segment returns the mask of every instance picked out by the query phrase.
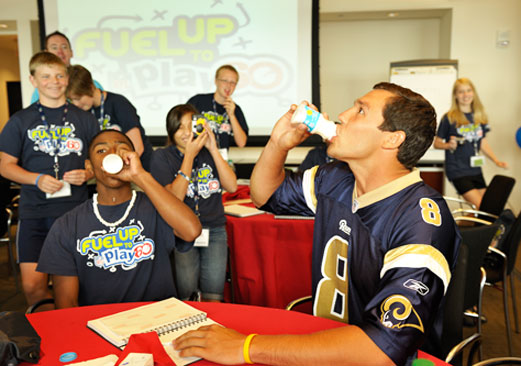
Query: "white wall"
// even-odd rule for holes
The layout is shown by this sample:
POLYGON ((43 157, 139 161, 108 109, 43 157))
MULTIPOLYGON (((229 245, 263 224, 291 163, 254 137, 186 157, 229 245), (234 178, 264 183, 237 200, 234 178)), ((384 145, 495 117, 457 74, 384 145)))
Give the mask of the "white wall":
POLYGON ((324 22, 320 22, 320 70, 321 92, 321 109, 329 113, 331 119, 336 119, 339 114, 352 105, 355 99, 368 92, 376 82, 389 80, 389 66, 391 62, 396 61, 439 58, 439 49, 440 21, 433 19, 408 19, 406 20, 365 20, 324 22))
MULTIPOLYGON (((346 0, 320 0, 320 13, 372 11, 394 11, 414 9, 452 9, 452 29, 451 33, 450 58, 459 60, 459 75, 470 78, 475 84, 490 119, 491 132, 488 139, 497 156, 509 163, 510 168, 505 170, 495 167, 489 160, 484 169, 485 180, 489 181, 496 174, 503 174, 515 177, 517 182, 509 202, 516 214, 521 208, 521 168, 520 149, 515 142, 515 132, 521 125, 521 51, 521 1, 517 0, 370 0, 363 1, 346 0), (510 30, 510 47, 503 49, 496 47, 496 34, 497 30, 510 30)), ((356 43, 333 51, 326 56, 342 59, 358 50, 356 43)), ((343 89, 337 89, 326 93, 344 93, 343 89)), ((326 101, 322 100, 323 105, 327 105, 326 101)), ((328 40, 322 40, 323 45, 328 40)), ((367 60, 368 65, 373 61, 367 60)), ((347 100, 348 105, 353 101, 347 100)), ((336 38, 342 38, 339 34, 336 38)))

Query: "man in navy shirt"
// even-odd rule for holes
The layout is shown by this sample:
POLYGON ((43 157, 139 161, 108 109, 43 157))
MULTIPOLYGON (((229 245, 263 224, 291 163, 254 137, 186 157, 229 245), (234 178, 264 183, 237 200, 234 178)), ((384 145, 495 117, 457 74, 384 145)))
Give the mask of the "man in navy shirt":
MULTIPOLYGON (((45 51, 52 53, 59 57, 68 68, 70 65, 70 61, 73 56, 73 52, 70 41, 66 35, 58 31, 56 31, 47 35, 45 41, 45 51)), ((37 101, 39 97, 38 89, 35 89, 31 98, 31 104, 37 101)), ((95 85, 98 89, 104 90, 100 83, 95 80, 93 81, 95 85)))
POLYGON ((239 80, 239 74, 235 68, 231 65, 223 65, 217 69, 215 79, 216 91, 212 93, 196 95, 189 99, 187 103, 192 105, 205 116, 217 138, 218 146, 224 159, 228 161, 228 156, 227 152, 229 148, 231 135, 238 147, 245 147, 248 136, 248 126, 241 108, 235 102, 232 97, 239 80))

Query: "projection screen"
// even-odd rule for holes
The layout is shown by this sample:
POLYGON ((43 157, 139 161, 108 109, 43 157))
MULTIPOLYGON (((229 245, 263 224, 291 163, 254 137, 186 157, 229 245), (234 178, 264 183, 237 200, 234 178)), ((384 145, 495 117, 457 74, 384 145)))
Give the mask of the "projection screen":
POLYGON ((85 66, 104 89, 124 95, 133 103, 149 136, 165 136, 165 117, 169 109, 178 103, 184 103, 194 94, 215 92, 215 71, 221 64, 232 64, 239 70, 240 79, 232 99, 243 109, 252 135, 269 135, 273 125, 290 104, 312 99, 312 0, 257 1, 249 0, 210 0, 172 1, 156 0, 141 1, 131 0, 94 0, 84 1, 58 0, 43 0, 45 32, 48 34, 57 30, 67 35, 71 41, 74 54, 71 63, 85 66))

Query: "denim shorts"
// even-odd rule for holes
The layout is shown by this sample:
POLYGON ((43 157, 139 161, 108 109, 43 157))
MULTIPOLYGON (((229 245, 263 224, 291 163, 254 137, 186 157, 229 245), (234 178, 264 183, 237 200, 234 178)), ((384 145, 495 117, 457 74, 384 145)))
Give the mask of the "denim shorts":
POLYGON ((175 267, 177 291, 179 298, 184 300, 188 299, 193 292, 201 291, 203 299, 222 300, 223 298, 227 259, 227 237, 225 225, 220 227, 209 228, 209 243, 208 247, 193 247, 187 251, 183 251, 175 250, 175 267))
POLYGON ((19 220, 18 224, 16 240, 17 254, 19 263, 27 262, 32 263, 37 263, 46 237, 50 229, 56 218, 40 218, 38 219, 27 219, 19 220))

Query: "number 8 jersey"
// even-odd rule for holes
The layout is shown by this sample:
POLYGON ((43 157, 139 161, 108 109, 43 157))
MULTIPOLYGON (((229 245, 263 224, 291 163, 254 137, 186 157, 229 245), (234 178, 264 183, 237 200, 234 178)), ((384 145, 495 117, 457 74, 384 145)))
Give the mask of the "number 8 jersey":
POLYGON ((313 310, 315 315, 328 318, 358 326, 397 364, 409 363, 416 351, 425 340, 433 346, 437 344, 441 335, 442 317, 440 305, 448 286, 459 247, 460 238, 452 216, 442 196, 423 182, 417 169, 412 172, 357 198, 355 178, 347 164, 342 162, 335 162, 306 170, 303 174, 289 174, 281 185, 263 208, 278 214, 287 213, 315 216, 312 263, 313 310))

